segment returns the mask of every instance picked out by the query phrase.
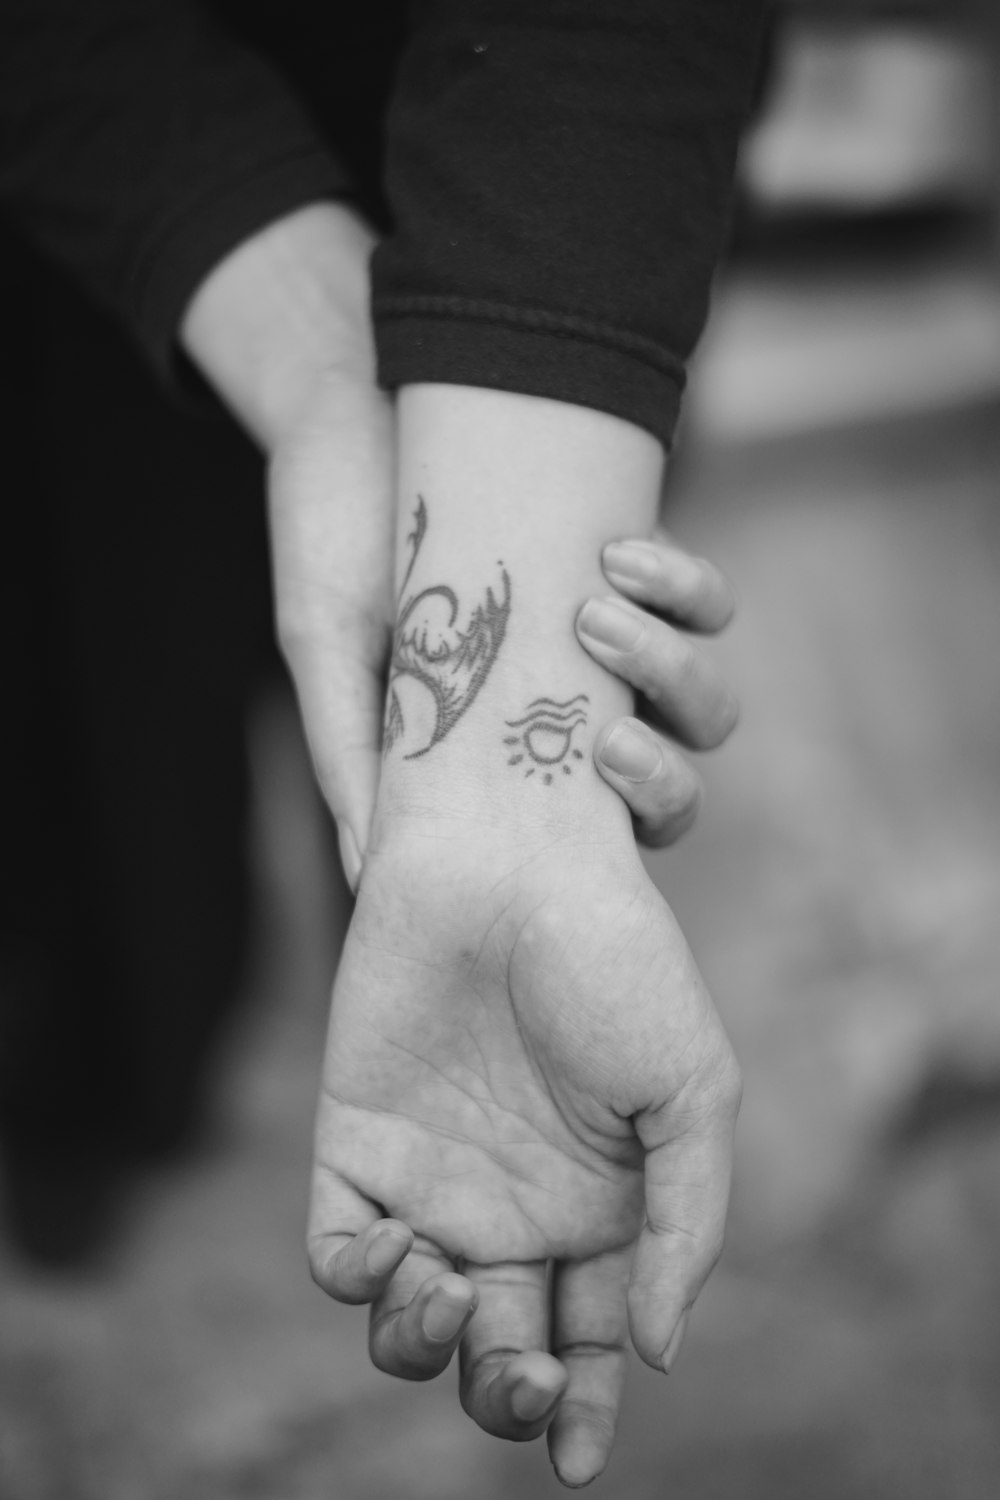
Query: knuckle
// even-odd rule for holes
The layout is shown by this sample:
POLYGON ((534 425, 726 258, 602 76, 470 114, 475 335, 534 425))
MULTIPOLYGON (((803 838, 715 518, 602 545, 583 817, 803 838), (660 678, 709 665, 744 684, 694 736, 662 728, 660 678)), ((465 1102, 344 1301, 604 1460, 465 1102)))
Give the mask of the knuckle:
POLYGON ((696 799, 675 811, 659 825, 658 832, 660 840, 660 847, 664 847, 677 841, 692 829, 697 819, 700 802, 696 799))
POLYGON ((331 1252, 321 1239, 307 1241, 307 1260, 311 1278, 316 1285, 335 1301, 352 1305, 368 1301, 370 1294, 368 1279, 358 1269, 352 1255, 350 1245, 331 1252))
POLYGON ((495 1356, 482 1355, 472 1364, 463 1370, 459 1393, 461 1408, 478 1426, 491 1435, 519 1441, 523 1435, 518 1425, 503 1408, 503 1402, 498 1400, 499 1390, 498 1381, 502 1373, 503 1358, 499 1354, 495 1356))
POLYGON ((414 1378, 409 1374, 410 1361, 400 1339, 400 1313, 390 1313, 379 1319, 372 1319, 369 1326, 369 1355, 372 1365, 384 1373, 400 1378, 414 1378))
POLYGON ((489 1399, 489 1382, 480 1374, 475 1374, 463 1380, 460 1387, 460 1403, 467 1416, 486 1432, 495 1436, 507 1436, 502 1419, 493 1409, 493 1404, 489 1399))
POLYGON ((687 1107, 692 1128, 715 1130, 719 1124, 725 1125, 731 1134, 742 1098, 742 1072, 728 1039, 719 1026, 715 1030, 715 1036, 690 1074, 687 1107))
POLYGON ((640 831, 643 841, 652 847, 665 847, 679 840, 694 824, 699 813, 703 795, 700 780, 690 773, 676 781, 664 781, 653 789, 662 796, 662 801, 642 822, 640 831))
POLYGON ((411 1382, 423 1382, 435 1378, 447 1364, 452 1349, 429 1349, 413 1332, 412 1327, 407 1331, 401 1314, 392 1314, 382 1323, 372 1322, 369 1332, 369 1354, 372 1365, 383 1373, 411 1382))
POLYGON ((664 757, 664 765, 657 786, 664 814, 673 820, 693 818, 700 806, 703 795, 703 787, 700 777, 686 759, 678 751, 664 757))
POLYGON ((639 664, 642 679, 636 684, 663 713, 669 714, 696 690, 700 674, 700 658, 687 638, 669 626, 663 624, 657 635, 657 649, 646 651, 639 664))
POLYGON ((559 1406, 562 1422, 574 1421, 586 1426, 593 1440, 601 1448, 609 1451, 614 1442, 617 1426, 617 1409, 610 1404, 593 1398, 565 1397, 559 1406))

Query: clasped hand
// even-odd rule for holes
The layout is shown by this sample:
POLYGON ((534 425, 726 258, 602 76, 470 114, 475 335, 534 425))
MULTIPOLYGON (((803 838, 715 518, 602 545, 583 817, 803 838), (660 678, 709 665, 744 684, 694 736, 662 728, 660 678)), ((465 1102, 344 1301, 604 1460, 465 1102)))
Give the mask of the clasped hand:
MULTIPOLYGON (((310 418, 272 460, 271 508, 279 618, 321 784, 340 828, 345 871, 360 895, 337 978, 318 1131, 309 1252, 314 1278, 337 1299, 371 1303, 370 1357, 383 1370, 412 1380, 437 1376, 460 1348, 462 1405, 486 1431, 517 1440, 547 1432, 555 1472, 568 1484, 584 1483, 602 1470, 612 1447, 626 1361, 626 1306, 632 1342, 647 1362, 668 1369, 682 1339, 686 1314, 721 1247, 739 1078, 727 1043, 677 927, 638 859, 625 819, 618 846, 537 849, 526 864, 523 846, 494 845, 477 827, 446 843, 371 834, 379 782, 384 681, 395 604, 388 579, 392 426, 385 396, 371 385, 342 386, 325 419, 310 418)), ((645 719, 613 720, 594 739, 593 764, 628 805, 640 840, 666 845, 691 824, 701 795, 697 775, 677 746, 707 748, 722 741, 734 722, 733 699, 688 634, 724 625, 732 603, 720 574, 662 538, 624 548, 640 565, 622 573, 622 547, 608 548, 603 562, 611 591, 642 619, 640 637, 630 649, 611 648, 591 635, 586 605, 577 620, 578 641, 600 664, 641 691, 645 719)))
MULTIPOLYGON (((315 1277, 335 1298, 372 1303, 371 1354, 377 1365, 410 1379, 437 1375, 461 1346, 463 1404, 483 1427, 504 1437, 532 1438, 547 1428, 556 1470, 567 1483, 583 1483, 601 1470, 611 1447, 624 1367, 626 1290, 631 1339, 644 1360, 667 1369, 681 1341, 686 1312, 721 1246, 738 1078, 728 1045, 676 925, 640 866, 625 821, 618 841, 530 848, 466 825, 449 844, 447 861, 412 829, 371 833, 379 785, 384 684, 394 615, 395 429, 392 402, 377 386, 368 300, 369 231, 350 209, 318 203, 268 227, 220 263, 192 301, 182 331, 186 349, 269 456, 269 504, 279 637, 291 670, 322 791, 338 823, 346 876, 361 893, 338 975, 318 1134, 309 1248, 315 1277)), ((735 720, 732 696, 689 637, 725 626, 733 603, 720 573, 663 538, 606 548, 603 563, 610 595, 642 624, 628 650, 600 642, 587 604, 577 618, 578 641, 602 666, 640 691, 643 717, 604 724, 592 745, 595 768, 628 805, 640 841, 667 845, 693 821, 700 781, 678 746, 705 749, 722 742, 735 720)))
POLYGON ((452 824, 443 835, 425 828, 373 841, 337 980, 318 1118, 309 1245, 313 1275, 338 1300, 371 1303, 370 1350, 380 1369, 419 1380, 438 1374, 460 1347, 462 1403, 481 1427, 506 1438, 534 1438, 548 1427, 551 1458, 563 1482, 582 1484, 601 1471, 611 1449, 624 1372, 627 1334, 646 1363, 669 1370, 690 1307, 721 1249, 739 1079, 731 1051, 681 934, 626 838, 616 845, 570 841, 532 848, 483 827, 452 824))

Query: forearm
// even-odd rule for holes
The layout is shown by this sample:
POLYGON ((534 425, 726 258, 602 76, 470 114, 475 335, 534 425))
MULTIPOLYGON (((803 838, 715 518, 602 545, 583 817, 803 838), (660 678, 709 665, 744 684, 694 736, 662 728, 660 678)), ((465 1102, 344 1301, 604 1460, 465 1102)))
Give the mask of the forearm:
POLYGON ((631 709, 631 693, 584 652, 574 632, 576 614, 587 597, 610 593, 600 568, 601 547, 616 536, 648 534, 657 514, 664 455, 658 442, 640 428, 599 412, 560 402, 469 387, 432 385, 405 387, 399 398, 398 544, 397 575, 402 594, 387 719, 389 746, 383 781, 383 809, 392 817, 426 807, 505 825, 622 827, 624 807, 593 770, 589 756, 595 733, 608 719, 631 709), (464 650, 477 653, 473 672, 434 653, 463 651, 460 636, 473 632, 478 609, 481 629, 464 650), (421 537, 414 523, 422 501, 426 525, 421 537))
POLYGON ((270 452, 324 385, 342 376, 371 385, 374 381, 374 356, 369 315, 368 260, 375 241, 374 233, 352 208, 332 202, 312 204, 265 227, 224 258, 204 280, 188 305, 179 333, 183 347, 237 419, 264 449, 270 452))

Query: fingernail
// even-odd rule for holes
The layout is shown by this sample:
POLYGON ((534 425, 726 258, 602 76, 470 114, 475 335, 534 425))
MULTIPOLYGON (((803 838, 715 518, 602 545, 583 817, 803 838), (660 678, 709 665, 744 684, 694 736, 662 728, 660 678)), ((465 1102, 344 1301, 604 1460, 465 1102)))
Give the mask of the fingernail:
POLYGON ((401 1260, 409 1247, 409 1242, 402 1235, 387 1230, 378 1236, 368 1248, 365 1255, 365 1265, 373 1275, 383 1276, 389 1273, 401 1260))
POLYGON ((665 1373, 669 1373, 679 1351, 684 1338, 689 1316, 689 1310, 685 1310, 680 1316, 661 1357, 660 1364, 665 1373))
POLYGON ((353 832, 347 824, 338 824, 338 836, 340 855, 345 877, 352 892, 356 894, 361 875, 362 863, 359 847, 353 832))
POLYGON ((614 727, 599 754, 601 760, 609 769, 630 781, 639 782, 648 781, 659 772, 663 764, 662 752, 655 739, 633 721, 627 720, 614 727))
POLYGON ((632 582, 649 582, 656 576, 658 569, 657 555, 653 549, 641 543, 633 542, 609 543, 603 550, 602 558, 605 573, 614 573, 632 582))
POLYGON ((513 1387, 510 1398, 510 1405, 513 1413, 520 1421, 533 1422, 540 1420, 554 1410, 561 1399, 562 1391, 555 1393, 540 1388, 528 1379, 522 1377, 513 1387))
POLYGON ((434 1342, 446 1342, 456 1337, 470 1316, 472 1309, 467 1300, 456 1301, 451 1295, 442 1288, 435 1288, 432 1292, 423 1313, 421 1325, 425 1337, 434 1342))
POLYGON ((645 626, 642 619, 613 601, 591 599, 585 603, 578 618, 579 629, 585 634, 617 650, 632 650, 640 643, 645 631, 645 626))

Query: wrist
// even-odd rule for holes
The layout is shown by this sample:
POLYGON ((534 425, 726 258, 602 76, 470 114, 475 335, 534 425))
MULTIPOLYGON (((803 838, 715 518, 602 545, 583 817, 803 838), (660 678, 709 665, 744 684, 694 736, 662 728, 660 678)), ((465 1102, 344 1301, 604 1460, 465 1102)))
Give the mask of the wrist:
POLYGON ((592 741, 607 720, 632 710, 632 692, 584 652, 574 630, 576 615, 588 596, 608 593, 600 564, 602 546, 625 528, 633 534, 651 529, 658 507, 663 453, 647 433, 600 413, 546 400, 462 387, 407 387, 399 398, 398 616, 388 694, 381 810, 390 820, 457 819, 530 839, 606 837, 618 840, 630 828, 624 806, 592 767, 592 741))
POLYGON ((331 202, 310 205, 266 227, 235 248, 205 278, 190 301, 178 332, 182 346, 249 434, 267 451, 272 453, 326 388, 341 386, 345 380, 375 383, 368 264, 375 241, 372 231, 352 208, 331 202))
POLYGON ((635 874, 638 856, 626 806, 599 781, 588 762, 587 773, 595 778, 592 786, 582 779, 575 798, 556 804, 504 794, 501 785, 485 786, 482 776, 462 770, 462 779, 434 775, 416 784, 388 767, 382 777, 360 891, 391 887, 406 892, 408 920, 420 926, 430 914, 452 906, 480 905, 490 921, 530 909, 538 895, 550 893, 561 872, 591 870, 620 887, 635 874))

